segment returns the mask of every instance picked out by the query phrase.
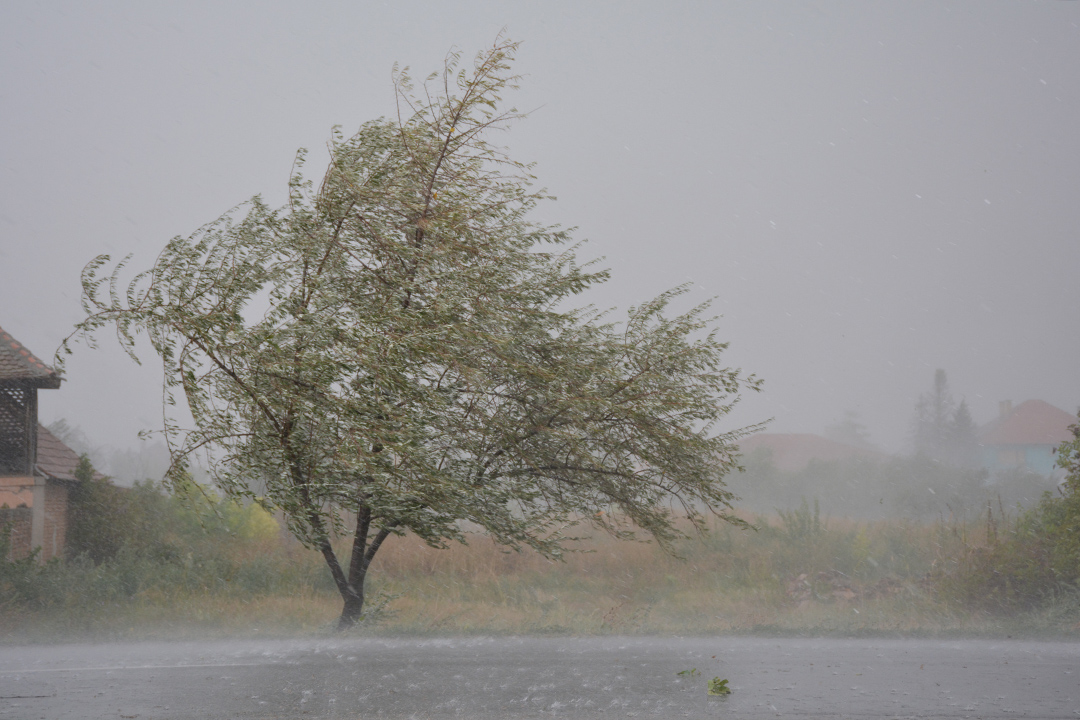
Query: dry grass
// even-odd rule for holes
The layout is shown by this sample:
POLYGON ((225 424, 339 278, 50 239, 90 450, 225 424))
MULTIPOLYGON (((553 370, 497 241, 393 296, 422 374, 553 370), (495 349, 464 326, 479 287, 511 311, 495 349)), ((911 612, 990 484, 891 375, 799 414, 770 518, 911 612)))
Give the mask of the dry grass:
MULTIPOLYGON (((1080 633, 1075 612, 1048 609, 1010 620, 957 606, 933 591, 927 579, 971 544, 974 529, 945 524, 865 523, 821 519, 808 508, 785 516, 758 519, 758 531, 719 526, 705 537, 685 541, 675 557, 650 544, 617 542, 605 536, 586 541, 559 563, 530 551, 508 552, 480 535, 444 550, 431 549, 414 537, 394 538, 384 546, 372 567, 368 588, 369 606, 377 608, 381 598, 392 598, 360 632, 387 634, 652 634, 701 635, 748 633, 835 635, 1080 633)), ((288 579, 266 583, 267 591, 146 589, 127 601, 94 608, 29 611, 0 611, 0 635, 10 642, 88 637, 145 638, 232 636, 297 636, 331 633, 341 602, 328 583, 311 582, 325 573, 316 554, 298 550, 292 541, 263 541, 260 545, 233 548, 233 555, 248 563, 258 562, 259 572, 279 572, 288 579)))

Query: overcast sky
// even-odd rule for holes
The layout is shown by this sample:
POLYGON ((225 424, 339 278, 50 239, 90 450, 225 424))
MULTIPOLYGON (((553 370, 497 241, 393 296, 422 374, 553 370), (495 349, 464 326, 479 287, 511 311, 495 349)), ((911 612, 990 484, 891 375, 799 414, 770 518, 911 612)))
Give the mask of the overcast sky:
MULTIPOLYGON (((747 399, 731 417, 731 428, 772 417, 775 432, 821 432, 850 410, 860 413, 874 442, 891 451, 904 446, 915 401, 941 367, 980 423, 995 417, 998 400, 1039 398, 1075 413, 1080 396, 1080 1, 878 2, 481 2, 8 2, 0 4, 0 325, 46 361, 80 316, 79 271, 97 253, 134 254, 133 268, 147 268, 170 237, 187 234, 255 193, 280 204, 296 148, 310 148, 309 168, 316 177, 333 124, 353 130, 366 120, 395 112, 390 70, 396 61, 422 76, 439 69, 451 47, 470 55, 492 44, 500 30, 523 42, 516 68, 527 77, 512 102, 533 114, 500 139, 518 159, 536 161, 538 178, 559 200, 541 209, 542 220, 576 227, 587 257, 602 257, 615 277, 587 299, 602 307, 630 305, 690 280, 696 300, 714 296, 731 363, 765 378, 765 393, 747 399)), ((160 426, 160 380, 153 357, 138 369, 104 336, 101 350, 78 348, 62 390, 41 392, 43 421, 67 418, 97 443, 134 446, 137 430, 160 426)))

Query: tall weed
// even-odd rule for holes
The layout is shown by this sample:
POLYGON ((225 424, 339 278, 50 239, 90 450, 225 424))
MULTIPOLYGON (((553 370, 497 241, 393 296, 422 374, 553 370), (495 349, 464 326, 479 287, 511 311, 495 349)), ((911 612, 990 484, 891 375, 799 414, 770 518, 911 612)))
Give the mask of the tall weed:
POLYGON ((942 572, 938 583, 943 593, 957 601, 989 610, 1010 612, 1063 602, 1068 605, 1079 605, 1080 581, 1080 423, 1070 427, 1075 439, 1058 448, 1059 464, 1066 472, 1065 481, 1057 493, 1046 492, 1033 509, 1020 512, 1011 520, 1000 507, 996 519, 991 505, 987 506, 984 538, 966 541, 953 566, 942 572))
MULTIPOLYGON (((687 538, 669 555, 651 544, 617 541, 603 534, 577 542, 562 561, 551 561, 531 551, 510 552, 481 535, 467 535, 468 544, 433 550, 414 536, 390 538, 376 557, 369 576, 370 620, 388 632, 703 633, 742 631, 787 632, 922 632, 969 627, 986 607, 1035 607, 1017 600, 1016 586, 1056 588, 1042 577, 1026 576, 1032 552, 1053 553, 1042 545, 1009 545, 1015 537, 1032 544, 1045 533, 1047 512, 1036 520, 991 513, 992 523, 941 519, 931 524, 899 520, 857 521, 824 515, 820 504, 804 501, 793 510, 745 518, 755 529, 742 529, 718 522, 708 533, 687 538), (996 590, 986 591, 989 578, 1008 578, 996 590)), ((321 558, 278 530, 276 521, 256 511, 208 498, 190 508, 152 488, 143 488, 156 515, 152 553, 128 544, 100 562, 87 553, 41 565, 32 560, 0 564, 0 625, 7 634, 18 618, 37 617, 50 627, 135 633, 140 623, 158 623, 162 631, 189 623, 216 631, 265 632, 274 623, 308 633, 320 612, 328 626, 340 610, 340 600, 321 558), (292 625, 282 613, 295 614, 292 625)))

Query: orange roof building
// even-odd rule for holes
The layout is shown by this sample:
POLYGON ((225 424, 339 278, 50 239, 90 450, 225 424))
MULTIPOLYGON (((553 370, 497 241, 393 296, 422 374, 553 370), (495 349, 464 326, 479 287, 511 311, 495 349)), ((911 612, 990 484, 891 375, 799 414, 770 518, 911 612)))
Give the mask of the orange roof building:
POLYGON ((794 472, 802 470, 812 461, 824 461, 829 462, 853 458, 882 459, 887 456, 880 452, 832 440, 819 435, 806 433, 789 434, 773 433, 757 433, 742 440, 739 444, 740 450, 744 456, 757 452, 768 453, 773 466, 785 472, 794 472))
POLYGON ((980 454, 983 466, 992 471, 1020 470, 1049 475, 1056 471, 1056 450, 1063 442, 1073 439, 1069 426, 1078 423, 1077 417, 1041 400, 1028 400, 1014 407, 1010 401, 1001 402, 999 417, 982 427, 979 432, 980 454))
POLYGON ((26 557, 37 547, 42 562, 63 553, 67 525, 68 489, 76 480, 74 472, 79 456, 38 423, 37 390, 60 388, 60 376, 0 327, 0 525, 9 527, 8 552, 11 559, 26 557))

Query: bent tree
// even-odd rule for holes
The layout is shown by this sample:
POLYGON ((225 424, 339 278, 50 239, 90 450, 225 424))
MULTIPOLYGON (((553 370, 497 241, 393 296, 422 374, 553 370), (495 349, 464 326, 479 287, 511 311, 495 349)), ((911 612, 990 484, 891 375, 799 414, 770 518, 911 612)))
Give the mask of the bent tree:
POLYGON ((625 322, 611 323, 589 308, 568 310, 574 297, 606 279, 606 273, 578 263, 566 231, 532 222, 528 214, 546 196, 531 187, 530 166, 514 161, 487 137, 519 116, 501 108, 501 97, 518 79, 509 71, 516 44, 502 43, 479 55, 468 69, 454 56, 415 93, 406 72, 395 72, 399 118, 368 121, 350 138, 335 130, 328 168, 317 186, 303 177, 300 151, 286 207, 270 209, 257 197, 185 238, 172 239, 152 267, 123 286, 124 261, 108 271, 109 256, 96 257, 82 273, 85 317, 61 350, 110 326, 135 360, 135 336, 144 332, 163 363, 167 407, 184 409, 167 417, 164 430, 175 460, 165 482, 182 484, 193 456, 201 456, 221 492, 280 510, 296 538, 322 553, 344 602, 339 627, 346 628, 362 617, 367 570, 384 541, 411 531, 436 548, 464 539, 463 522, 472 523, 500 544, 558 558, 576 525, 586 523, 627 539, 643 533, 666 546, 711 513, 736 523, 722 477, 736 465, 736 439, 752 428, 716 430, 744 388, 758 388, 758 379, 722 365, 707 306, 671 318, 664 312, 679 289, 632 308, 625 322))

